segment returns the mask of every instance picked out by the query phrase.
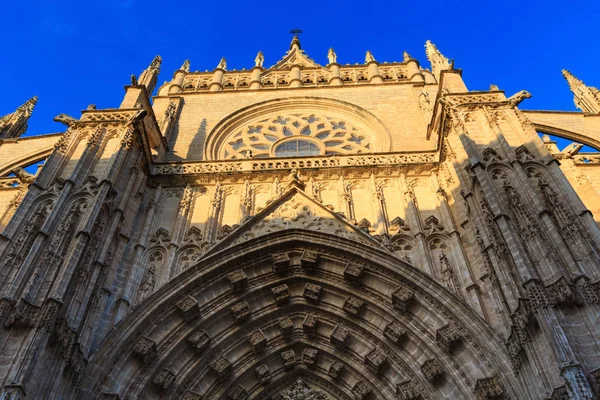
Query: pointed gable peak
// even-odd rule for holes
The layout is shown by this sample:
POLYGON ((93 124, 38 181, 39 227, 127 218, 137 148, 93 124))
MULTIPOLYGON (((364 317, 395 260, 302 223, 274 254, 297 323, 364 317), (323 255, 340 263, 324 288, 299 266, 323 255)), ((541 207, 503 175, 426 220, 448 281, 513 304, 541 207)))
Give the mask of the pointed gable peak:
POLYGON ((301 48, 300 40, 296 34, 293 38, 289 49, 281 60, 269 69, 282 69, 289 68, 294 65, 307 68, 320 68, 322 67, 309 57, 306 54, 301 48))

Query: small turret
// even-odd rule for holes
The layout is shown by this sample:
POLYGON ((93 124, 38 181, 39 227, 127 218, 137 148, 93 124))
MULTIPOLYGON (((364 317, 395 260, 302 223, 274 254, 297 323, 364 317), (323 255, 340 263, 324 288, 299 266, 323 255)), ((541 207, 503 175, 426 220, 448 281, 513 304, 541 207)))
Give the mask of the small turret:
POLYGON ((18 108, 12 113, 6 115, 0 118, 0 139, 17 138, 26 132, 29 119, 37 102, 37 96, 34 96, 18 108))
POLYGON ((159 75, 162 58, 157 55, 153 60, 148 68, 142 72, 140 76, 137 81, 139 85, 142 85, 146 87, 149 94, 153 92, 159 75))
POLYGON ((431 69, 433 74, 439 82, 441 71, 451 69, 451 63, 436 47, 431 41, 427 40, 425 45, 427 57, 431 65, 431 69))
POLYGON ((569 85, 570 89, 574 95, 574 104, 585 113, 600 114, 600 91, 594 87, 588 87, 581 80, 577 78, 567 70, 563 69, 562 73, 569 85))

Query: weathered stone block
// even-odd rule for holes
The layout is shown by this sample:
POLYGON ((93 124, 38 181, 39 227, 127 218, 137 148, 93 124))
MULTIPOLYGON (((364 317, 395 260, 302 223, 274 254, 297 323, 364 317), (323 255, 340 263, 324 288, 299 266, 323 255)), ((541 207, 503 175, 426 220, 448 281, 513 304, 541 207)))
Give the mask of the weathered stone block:
POLYGON ((451 323, 439 328, 436 332, 436 342, 440 348, 449 353, 462 339, 462 334, 459 328, 455 324, 451 323))
POLYGON ((171 386, 175 380, 175 374, 168 369, 163 369, 155 375, 153 379, 153 383, 157 386, 163 391, 167 391, 171 386))
POLYGON ((318 266, 319 254, 315 251, 309 250, 305 250, 302 255, 300 261, 303 269, 308 272, 314 272, 318 266))
POLYGON ((245 388, 240 385, 236 385, 230 392, 228 396, 231 400, 245 400, 249 399, 249 395, 245 388))
POLYGON ((230 376, 232 372, 232 364, 222 356, 218 355, 217 357, 213 359, 210 363, 210 367, 212 371, 216 373, 218 380, 222 382, 230 376))
POLYGON ((290 297, 290 293, 289 288, 286 284, 282 284, 271 289, 274 299, 277 305, 281 305, 285 304, 289 301, 290 297))
POLYGON ((182 400, 203 400, 203 396, 202 395, 192 391, 188 390, 183 394, 182 400))
POLYGON ((296 360, 295 354, 294 350, 287 350, 280 353, 282 360, 284 368, 289 370, 290 369, 294 367, 296 360))
POLYGON ((303 350, 302 361, 306 366, 312 367, 316 365, 318 358, 318 350, 316 349, 311 348, 307 348, 303 350))
POLYGON ((504 398, 504 390, 503 386, 501 382, 496 375, 491 377, 489 377, 477 380, 474 388, 474 392, 476 396, 477 400, 500 400, 504 398))
POLYGON ((261 351, 266 347, 267 343, 267 338, 263 332, 259 329, 257 329, 257 330, 251 333, 249 337, 249 341, 255 353, 259 353, 261 351))
POLYGON ((346 312, 354 316, 358 316, 364 307, 364 302, 357 298, 352 296, 349 296, 345 301, 343 308, 346 312))
POLYGON ((330 342, 337 347, 342 349, 346 347, 351 333, 351 329, 339 323, 333 330, 330 336, 330 342))
POLYGON ((336 361, 334 361, 330 366, 328 370, 328 375, 334 378, 339 378, 343 372, 345 367, 343 363, 336 361))
POLYGON ((272 260, 273 270, 276 273, 283 273, 288 271, 290 264, 290 258, 288 253, 276 253, 271 256, 272 260))
POLYGON ((226 274, 231 288, 233 293, 239 293, 245 290, 247 286, 248 278, 243 270, 236 270, 226 274))
POLYGON ((282 317, 278 319, 279 328, 282 335, 286 339, 291 337, 293 333, 294 326, 292 320, 288 317, 282 317))
POLYGON ((356 285, 361 283, 364 272, 364 266, 360 264, 349 262, 346 266, 344 270, 344 279, 351 283, 356 285))
POLYGON ((375 374, 379 373, 387 361, 387 355, 383 349, 375 348, 369 353, 365 357, 365 363, 368 369, 375 374))
POLYGON ((318 317, 314 314, 307 314, 302 324, 304 332, 309 335, 313 335, 316 331, 317 326, 318 322, 318 317))
POLYGON ((443 370, 441 365, 437 359, 433 358, 433 359, 428 360, 423 363, 420 368, 423 374, 428 381, 432 383, 436 383, 444 374, 444 370, 443 370))
POLYGON ((313 302, 314 303, 318 303, 320 299, 322 288, 321 286, 316 284, 310 283, 306 283, 304 290, 303 296, 309 301, 313 302))
POLYGON ((142 336, 136 343, 133 348, 134 355, 144 363, 147 364, 153 360, 157 355, 157 345, 152 339, 142 336))
POLYGON ((198 301, 194 298, 188 295, 178 301, 177 306, 185 321, 189 322, 201 317, 200 307, 198 301))
POLYGON ((210 344, 211 338, 207 332, 202 330, 199 330, 192 333, 187 339, 189 344, 193 347, 195 351, 199 354, 203 353, 210 344))
POLYGON ((251 314, 251 312, 249 306, 246 302, 240 302, 231 307, 231 311, 237 323, 242 322, 250 318, 251 314))
POLYGON ((414 292, 405 286, 402 286, 392 293, 392 303, 394 307, 398 310, 404 313, 406 312, 409 305, 414 299, 414 292))
POLYGON ((384 331, 384 335, 389 339, 395 343, 399 344, 406 334, 406 330, 398 322, 394 321, 387 325, 384 331))
POLYGON ((356 398, 361 400, 366 398, 372 391, 368 384, 361 380, 360 380, 355 383, 355 384, 352 389, 352 393, 356 396, 356 398))
POLYGON ((423 388, 419 384, 413 380, 410 380, 397 384, 396 389, 396 395, 398 400, 418 400, 422 399, 423 388))
POLYGON ((265 385, 269 383, 271 379, 271 374, 269 369, 267 365, 263 364, 262 364, 255 369, 255 373, 257 377, 257 378, 261 383, 261 384, 265 385))

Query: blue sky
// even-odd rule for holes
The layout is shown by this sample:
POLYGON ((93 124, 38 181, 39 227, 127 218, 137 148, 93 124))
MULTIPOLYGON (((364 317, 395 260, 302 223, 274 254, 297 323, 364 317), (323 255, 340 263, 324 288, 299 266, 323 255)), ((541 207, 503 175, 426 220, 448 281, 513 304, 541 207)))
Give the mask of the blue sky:
POLYGON ((334 46, 340 63, 363 63, 365 51, 370 49, 378 61, 400 61, 405 50, 428 68, 423 45, 428 38, 462 70, 468 89, 487 89, 492 82, 511 95, 522 89, 530 91, 534 97, 522 103, 522 108, 575 110, 568 87, 559 70, 566 67, 589 85, 600 86, 600 76, 592 72, 600 63, 600 49, 597 40, 600 3, 592 1, 573 2, 570 8, 556 1, 469 1, 351 2, 329 1, 312 2, 202 1, 180 0, 176 2, 129 0, 101 1, 37 1, 5 2, 2 7, 2 22, 0 26, 3 60, 0 64, 0 79, 4 94, 0 99, 0 115, 10 112, 33 95, 39 95, 39 101, 30 123, 28 135, 61 131, 63 127, 51 119, 60 113, 76 116, 92 102, 100 108, 118 107, 131 74, 139 74, 157 53, 164 59, 159 83, 169 80, 185 59, 190 58, 192 70, 213 70, 221 57, 227 57, 229 69, 251 68, 258 49, 265 53, 265 66, 270 66, 282 57, 291 39, 290 28, 301 28, 305 33, 301 37, 303 49, 319 63, 326 64, 327 49, 334 46))

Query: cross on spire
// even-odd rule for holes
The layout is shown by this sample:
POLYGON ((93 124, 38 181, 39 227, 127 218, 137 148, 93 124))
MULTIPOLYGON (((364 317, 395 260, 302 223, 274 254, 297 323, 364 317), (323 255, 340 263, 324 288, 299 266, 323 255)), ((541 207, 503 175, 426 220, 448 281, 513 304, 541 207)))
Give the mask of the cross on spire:
POLYGON ((297 36, 298 34, 302 34, 304 32, 301 29, 295 28, 291 30, 290 31, 289 33, 294 35, 297 36))

